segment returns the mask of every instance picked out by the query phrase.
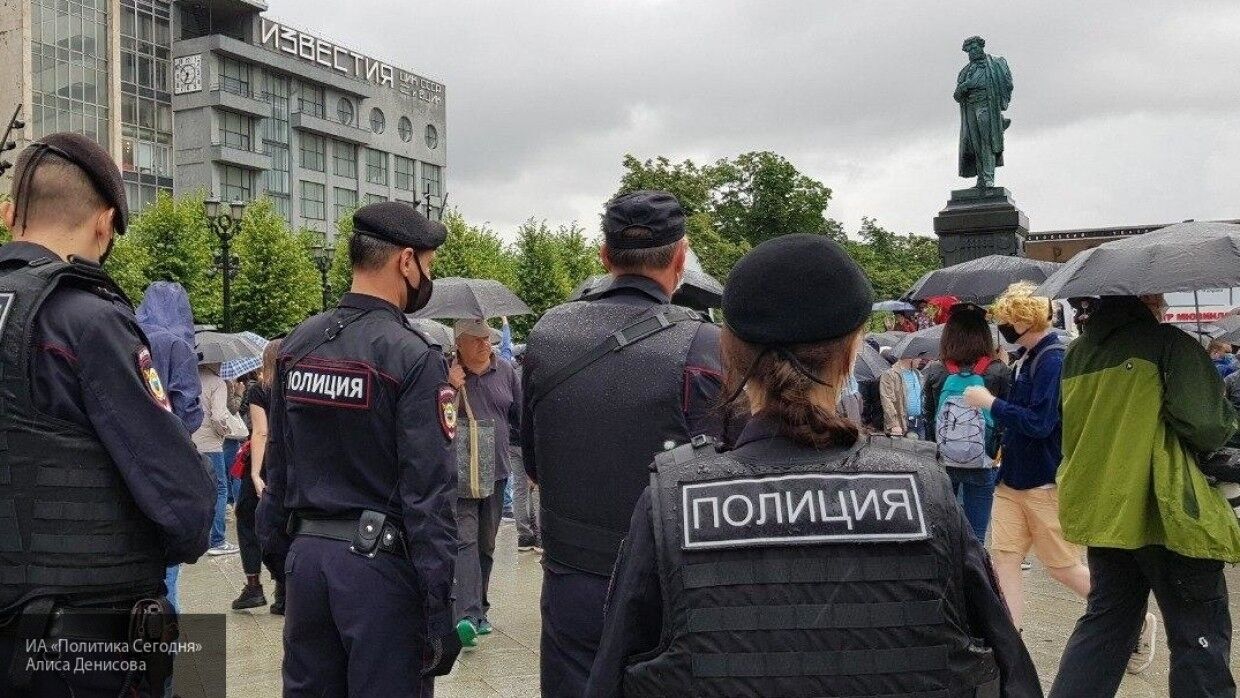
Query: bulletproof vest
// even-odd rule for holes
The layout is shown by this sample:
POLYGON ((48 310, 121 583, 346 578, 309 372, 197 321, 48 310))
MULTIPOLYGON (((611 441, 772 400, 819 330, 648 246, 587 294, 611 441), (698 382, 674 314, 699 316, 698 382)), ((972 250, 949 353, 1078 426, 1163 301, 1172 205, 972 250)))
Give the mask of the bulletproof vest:
POLYGON ((924 457, 879 444, 832 452, 806 450, 784 439, 771 439, 726 455, 700 444, 660 455, 651 482, 653 523, 664 604, 664 626, 659 648, 633 660, 624 673, 625 696, 899 696, 933 697, 998 695, 998 670, 990 651, 970 638, 959 563, 964 536, 944 472, 933 462, 933 447, 924 457))
MULTIPOLYGON (((647 483, 653 455, 690 439, 683 411, 684 372, 688 353, 701 323, 684 321, 612 353, 563 382, 534 405, 533 417, 545 555, 558 564, 600 575, 610 575, 621 542, 628 529, 634 506, 647 483)), ((653 307, 609 303, 605 300, 573 302, 555 308, 541 319, 529 337, 530 355, 537 356, 536 376, 547 376, 598 346, 606 337, 650 313, 653 307)))
POLYGON ((37 597, 59 597, 87 603, 129 599, 157 590, 165 569, 156 527, 138 510, 116 466, 95 433, 80 426, 37 412, 33 400, 30 360, 35 318, 46 299, 59 287, 73 285, 90 289, 113 285, 103 272, 63 262, 40 260, 36 262, 0 265, 0 616, 37 597))

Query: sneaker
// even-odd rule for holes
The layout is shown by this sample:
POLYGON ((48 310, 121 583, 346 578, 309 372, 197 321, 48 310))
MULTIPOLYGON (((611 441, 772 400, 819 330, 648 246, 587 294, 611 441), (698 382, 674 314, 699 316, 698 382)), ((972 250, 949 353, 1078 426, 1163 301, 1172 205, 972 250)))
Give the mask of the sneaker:
POLYGON ((462 619, 456 626, 456 631, 462 647, 477 647, 478 628, 468 619, 462 619))
POLYGON ((241 610, 260 607, 268 605, 262 585, 258 584, 253 586, 249 585, 244 586, 240 596, 232 602, 231 608, 234 610, 241 610))
POLYGON ((276 582, 273 602, 269 609, 271 614, 282 616, 285 614, 285 585, 281 582, 276 582))
POLYGON ((1141 674, 1149 668, 1153 661, 1156 648, 1157 618, 1151 613, 1147 613, 1141 630, 1137 645, 1128 662, 1126 670, 1128 674, 1141 674))
POLYGON ((225 541, 219 545, 210 548, 206 551, 207 555, 214 556, 219 556, 235 554, 239 553, 240 549, 237 545, 225 541))
POLYGON ((490 635, 493 631, 493 627, 488 620, 484 618, 479 622, 477 627, 477 631, 479 635, 490 635))
POLYGON ((517 548, 518 552, 522 552, 534 550, 537 546, 537 540, 532 536, 521 536, 518 541, 517 548))

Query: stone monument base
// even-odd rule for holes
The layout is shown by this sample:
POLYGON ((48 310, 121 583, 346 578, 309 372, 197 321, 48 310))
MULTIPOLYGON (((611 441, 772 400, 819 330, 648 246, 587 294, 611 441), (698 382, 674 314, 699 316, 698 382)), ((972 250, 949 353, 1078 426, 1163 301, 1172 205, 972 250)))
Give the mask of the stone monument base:
POLYGON ((1028 233, 1029 223, 1027 215, 1017 207, 1009 191, 1001 187, 973 188, 952 191, 948 205, 934 218, 933 229, 939 239, 940 255, 944 266, 950 266, 981 257, 996 254, 1022 256, 1025 237, 1028 233))

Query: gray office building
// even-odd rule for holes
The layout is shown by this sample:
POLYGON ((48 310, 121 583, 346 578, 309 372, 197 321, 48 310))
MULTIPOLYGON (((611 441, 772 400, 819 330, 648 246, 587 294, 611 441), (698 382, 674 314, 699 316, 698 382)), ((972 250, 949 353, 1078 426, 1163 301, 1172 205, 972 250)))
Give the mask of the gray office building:
POLYGON ((131 208, 140 210, 162 190, 218 196, 227 201, 269 196, 293 226, 331 234, 338 216, 357 205, 382 200, 417 202, 436 217, 443 212, 446 156, 445 89, 440 83, 267 16, 264 2, 239 0, 0 0, 0 62, 23 68, 0 75, 0 111, 8 113, 21 102, 28 126, 17 136, 19 146, 50 132, 69 130, 92 136, 112 152, 125 176, 131 208))

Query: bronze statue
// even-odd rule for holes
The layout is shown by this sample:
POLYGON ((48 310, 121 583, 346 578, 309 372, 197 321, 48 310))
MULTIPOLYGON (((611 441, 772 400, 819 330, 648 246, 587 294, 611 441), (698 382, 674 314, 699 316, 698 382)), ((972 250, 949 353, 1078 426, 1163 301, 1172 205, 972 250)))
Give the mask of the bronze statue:
POLYGON ((1008 108, 1013 87, 1011 72, 1005 59, 988 55, 984 52, 985 40, 978 36, 973 36, 964 41, 962 49, 969 55, 970 61, 959 73, 954 98, 960 105, 961 119, 958 167, 960 177, 977 177, 977 188, 993 187, 996 167, 1003 166, 1004 132, 1010 124, 1010 119, 1004 118, 1002 112, 1008 108))

